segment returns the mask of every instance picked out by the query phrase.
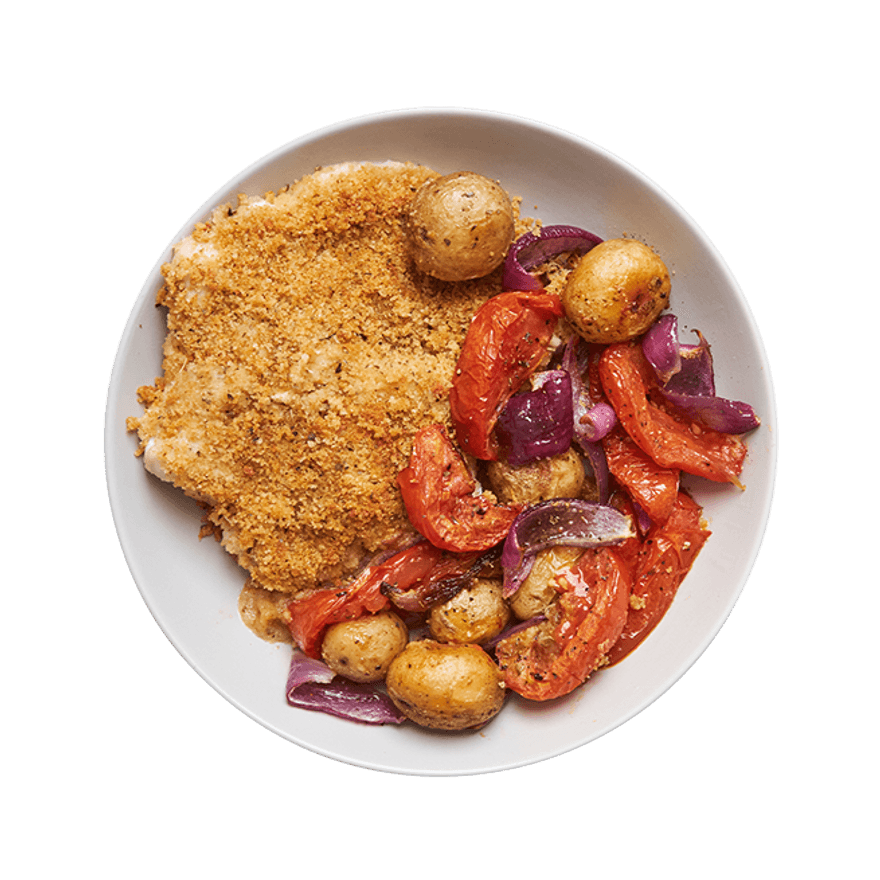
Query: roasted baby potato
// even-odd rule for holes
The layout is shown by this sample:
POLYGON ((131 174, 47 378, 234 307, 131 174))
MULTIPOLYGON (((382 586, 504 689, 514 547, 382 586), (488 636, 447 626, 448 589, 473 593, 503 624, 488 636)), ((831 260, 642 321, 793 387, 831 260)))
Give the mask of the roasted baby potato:
POLYGON ((322 643, 322 659, 336 674, 356 682, 374 682, 383 680, 392 661, 406 646, 408 639, 408 631, 402 620, 394 612, 384 611, 375 614, 337 623, 328 628, 322 643))
POLYGON ((501 710, 505 695, 505 686, 498 668, 490 657, 478 645, 451 645, 425 639, 411 642, 392 662, 386 678, 387 691, 398 709, 411 720, 424 727, 448 730, 462 730, 483 725, 501 710))
POLYGON ((563 546, 556 546, 540 551, 536 554, 532 569, 517 591, 508 600, 513 613, 520 620, 527 620, 532 617, 546 612, 558 595, 557 579, 574 564, 583 552, 583 548, 563 546))
POLYGON ((569 276, 561 294, 566 315, 586 342, 606 344, 627 341, 645 332, 669 303, 671 284, 669 271, 659 256, 647 245, 632 239, 612 239, 595 246, 581 258, 569 276))
POLYGON ((502 632, 510 617, 510 611, 502 595, 502 581, 494 578, 475 578, 468 586, 446 602, 433 608, 428 616, 428 625, 432 636, 440 642, 458 644, 484 644, 502 632))
POLYGON ((405 225, 409 250, 419 270, 442 280, 461 281, 485 276, 501 264, 514 237, 514 216, 510 198, 498 183, 474 172, 459 172, 428 181, 419 188, 411 204, 405 225))
POLYGON ((505 504, 531 504, 557 497, 580 497, 584 487, 586 476, 581 458, 574 449, 570 448, 565 452, 515 467, 502 460, 490 461, 487 465, 487 474, 489 485, 499 501, 505 504))

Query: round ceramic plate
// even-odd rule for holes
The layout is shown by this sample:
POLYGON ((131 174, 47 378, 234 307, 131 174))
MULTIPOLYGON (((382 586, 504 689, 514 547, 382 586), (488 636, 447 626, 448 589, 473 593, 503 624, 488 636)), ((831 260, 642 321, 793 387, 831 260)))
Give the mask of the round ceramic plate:
POLYGON ((724 623, 744 585, 759 548, 769 512, 775 469, 775 410, 769 371, 762 343, 745 298, 716 250, 686 213, 660 189, 627 164, 576 136, 527 120, 481 112, 428 110, 390 113, 350 121, 301 138, 252 165, 222 188, 182 226, 159 258, 137 300, 122 337, 111 380, 106 417, 106 466, 110 500, 122 548, 136 583, 160 627, 190 665, 223 696, 255 720, 294 743, 334 759, 369 768, 410 774, 455 775, 494 771, 534 763, 591 742, 637 714, 668 689, 702 653, 724 623), (620 664, 600 672, 571 695, 544 705, 511 698, 501 714, 479 732, 443 733, 408 725, 371 727, 287 706, 284 692, 290 647, 265 643, 250 633, 237 616, 237 599, 246 575, 215 542, 196 540, 203 512, 179 491, 149 475, 135 454, 137 439, 126 432, 125 418, 142 412, 134 392, 160 375, 165 313, 154 307, 162 263, 170 258, 170 245, 183 237, 218 204, 280 188, 319 167, 350 160, 381 161, 389 159, 421 163, 443 173, 466 169, 500 180, 509 193, 523 198, 523 212, 551 224, 577 224, 607 239, 629 234, 649 242, 664 258, 673 274, 672 311, 678 315, 683 339, 698 327, 713 346, 718 394, 752 403, 763 425, 748 437, 749 453, 742 476, 746 491, 696 480, 688 484, 703 506, 713 533, 664 619, 642 646, 620 664))

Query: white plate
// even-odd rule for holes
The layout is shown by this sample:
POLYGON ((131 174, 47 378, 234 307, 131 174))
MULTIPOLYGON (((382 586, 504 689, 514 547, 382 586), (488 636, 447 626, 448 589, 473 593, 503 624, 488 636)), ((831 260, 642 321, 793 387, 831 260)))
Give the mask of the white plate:
POLYGON ((134 578, 155 620, 188 663, 215 689, 249 716, 292 742, 326 756, 363 767, 410 774, 457 775, 492 771, 534 763, 589 743, 640 712, 681 677, 717 634, 742 590, 757 553, 769 513, 776 459, 776 417, 769 369, 758 332, 745 299, 719 254, 687 214, 654 184, 625 163, 578 137, 524 119, 473 111, 427 110, 383 114, 346 122, 299 139, 252 165, 221 189, 185 223, 160 256, 136 302, 121 341, 110 384, 105 428, 106 466, 110 500, 121 544, 134 578), (141 413, 134 390, 160 374, 165 314, 153 305, 170 248, 215 206, 238 196, 276 190, 321 166, 346 160, 411 160, 444 172, 468 169, 499 179, 510 193, 523 197, 523 212, 553 223, 580 225, 607 239, 627 234, 646 240, 658 250, 674 273, 671 310, 679 316, 682 338, 698 327, 712 344, 719 395, 751 402, 764 424, 748 438, 749 454, 743 473, 746 492, 697 480, 689 482, 714 531, 663 621, 641 647, 619 665, 596 674, 577 692, 550 704, 532 704, 515 697, 483 731, 460 734, 433 732, 413 726, 370 727, 288 707, 283 694, 290 649, 257 640, 238 618, 237 599, 245 575, 215 541, 197 541, 202 511, 180 492, 148 475, 135 455, 136 439, 125 431, 125 417, 141 413))

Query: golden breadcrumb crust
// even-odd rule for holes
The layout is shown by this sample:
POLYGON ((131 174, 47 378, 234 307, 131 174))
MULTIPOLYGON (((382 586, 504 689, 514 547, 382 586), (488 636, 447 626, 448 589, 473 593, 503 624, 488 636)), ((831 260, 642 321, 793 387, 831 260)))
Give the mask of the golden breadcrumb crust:
POLYGON ((208 506, 208 521, 220 530, 224 545, 250 574, 250 588, 291 593, 342 578, 409 528, 394 478, 407 463, 414 431, 430 422, 448 423, 448 392, 462 341, 475 308, 500 289, 500 269, 484 279, 454 283, 438 281, 416 270, 405 248, 401 218, 419 184, 437 173, 420 165, 346 165, 318 171, 283 191, 220 208, 176 248, 173 259, 163 267, 165 282, 156 302, 167 309, 168 335, 164 347, 163 376, 138 391, 145 412, 127 423, 170 481, 208 506))

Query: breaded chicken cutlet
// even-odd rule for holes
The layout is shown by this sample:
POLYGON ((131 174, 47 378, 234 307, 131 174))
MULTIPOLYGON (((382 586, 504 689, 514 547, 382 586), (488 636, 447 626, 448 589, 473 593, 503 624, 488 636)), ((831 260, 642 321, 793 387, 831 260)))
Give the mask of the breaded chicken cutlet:
MULTIPOLYGON (((321 169, 282 191, 220 207, 175 248, 156 302, 168 310, 162 377, 137 391, 145 412, 128 420, 129 430, 137 431, 147 470, 206 504, 208 521, 248 575, 242 611, 260 597, 277 602, 304 589, 346 579, 370 557, 411 531, 394 478, 407 463, 414 431, 428 423, 448 423, 448 392, 462 341, 475 308, 500 289, 500 270, 476 281, 449 283, 431 278, 415 269, 405 246, 402 217, 418 186, 436 173, 425 167, 398 163, 348 164, 321 169)), ((265 638, 285 638, 275 620, 253 627, 265 638)))

